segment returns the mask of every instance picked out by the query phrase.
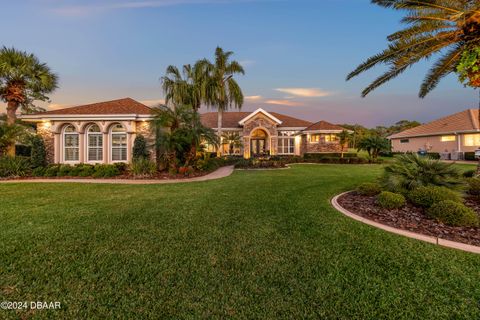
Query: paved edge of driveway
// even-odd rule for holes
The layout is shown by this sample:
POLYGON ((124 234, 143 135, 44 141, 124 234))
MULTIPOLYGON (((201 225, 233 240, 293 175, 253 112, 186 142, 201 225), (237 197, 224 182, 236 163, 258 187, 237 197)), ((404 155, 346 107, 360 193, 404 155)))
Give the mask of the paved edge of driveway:
POLYGON ((140 179, 136 180, 132 179, 32 179, 6 180, 0 181, 0 183, 77 183, 100 184, 114 184, 139 185, 162 184, 184 183, 204 181, 213 180, 224 178, 230 176, 234 170, 234 166, 226 166, 220 168, 215 171, 203 176, 191 178, 181 179, 162 180, 158 179, 144 180, 140 179))
POLYGON ((335 196, 331 199, 331 203, 335 209, 339 211, 345 215, 355 220, 386 231, 407 237, 419 240, 441 246, 460 250, 472 253, 480 254, 480 247, 453 241, 447 240, 440 238, 404 230, 385 225, 360 216, 340 206, 338 202, 338 198, 345 194, 346 194, 352 191, 348 191, 335 196))

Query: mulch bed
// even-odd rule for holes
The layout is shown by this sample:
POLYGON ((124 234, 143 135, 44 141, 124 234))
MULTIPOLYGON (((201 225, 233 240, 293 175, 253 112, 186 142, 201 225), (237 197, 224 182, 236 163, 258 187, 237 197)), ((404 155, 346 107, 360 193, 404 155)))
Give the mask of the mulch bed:
MULTIPOLYGON (((376 196, 363 196, 355 192, 351 192, 342 196, 338 199, 338 203, 344 208, 360 216, 385 225, 426 235, 463 243, 480 246, 480 227, 455 227, 449 226, 428 217, 423 208, 416 207, 409 203, 402 208, 390 210, 382 208, 376 205, 376 196)), ((480 203, 478 199, 472 198, 467 198, 465 204, 476 211, 480 216, 480 203)))

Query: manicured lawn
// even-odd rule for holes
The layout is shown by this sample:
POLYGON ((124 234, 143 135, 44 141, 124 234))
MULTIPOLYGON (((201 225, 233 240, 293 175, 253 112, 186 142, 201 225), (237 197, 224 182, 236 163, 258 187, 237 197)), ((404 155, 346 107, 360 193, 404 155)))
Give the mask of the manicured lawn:
MULTIPOLYGON (((293 169, 270 171, 237 171, 230 177, 221 180, 187 184, 136 186, 120 185, 30 184, 0 185, 0 301, 61 301, 62 310, 28 312, 33 318, 96 319, 226 318, 259 319, 303 318, 430 319, 478 319, 480 315, 480 256, 444 248, 390 234, 356 222, 335 211, 329 204, 330 197, 361 182, 373 179, 381 173, 381 166, 297 165, 293 169)), ((0 319, 23 317, 26 312, 0 311, 0 319)))

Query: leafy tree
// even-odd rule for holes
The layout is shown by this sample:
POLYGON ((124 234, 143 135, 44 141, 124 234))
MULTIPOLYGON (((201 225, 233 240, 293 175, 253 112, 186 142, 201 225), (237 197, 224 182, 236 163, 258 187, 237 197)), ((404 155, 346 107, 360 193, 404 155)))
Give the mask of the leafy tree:
POLYGON ((231 156, 234 152, 234 148, 238 148, 242 146, 243 145, 242 140, 242 139, 239 133, 235 132, 226 132, 222 134, 222 138, 221 140, 223 145, 228 145, 229 147, 229 153, 231 156))
POLYGON ((341 156, 343 159, 343 155, 346 145, 347 147, 350 140, 351 140, 352 136, 347 130, 342 130, 344 131, 340 132, 338 136, 340 145, 341 145, 341 156))
POLYGON ((207 105, 217 108, 218 113, 217 132, 220 137, 222 134, 222 124, 223 112, 228 110, 231 107, 241 109, 244 101, 244 95, 239 85, 234 78, 235 75, 245 73, 243 67, 236 60, 229 61, 234 52, 228 51, 225 52, 222 48, 217 47, 215 53, 215 61, 213 63, 205 59, 201 62, 206 69, 205 69, 208 75, 205 88, 206 100, 207 105))
POLYGON ((14 150, 16 141, 24 141, 28 137, 28 133, 25 127, 21 125, 17 124, 8 124, 5 122, 0 122, 0 155, 8 154, 9 149, 13 144, 14 150))
POLYGON ((39 135, 34 135, 31 139, 31 160, 32 168, 43 167, 47 166, 47 161, 46 157, 47 155, 45 146, 44 141, 39 135))
MULTIPOLYGON (((33 103, 35 100, 44 101, 49 101, 46 95, 54 91, 57 87, 57 77, 45 63, 41 63, 37 57, 31 54, 11 48, 3 47, 0 51, 0 98, 7 103, 7 122, 10 126, 15 123, 17 109, 21 108, 23 112, 31 112, 37 110, 33 103)), ((13 156, 15 153, 15 148, 14 144, 10 144, 7 149, 8 154, 13 156)))
POLYGON ((149 154, 147 146, 147 141, 143 135, 140 134, 135 137, 133 148, 133 160, 142 159, 147 159, 149 158, 149 154))
POLYGON ((480 5, 478 1, 460 0, 371 0, 375 4, 384 7, 406 12, 401 22, 407 25, 405 28, 388 36, 389 47, 380 53, 369 58, 347 76, 348 80, 380 64, 388 65, 389 69, 363 90, 362 96, 366 96, 373 90, 399 75, 416 63, 430 58, 435 54, 441 54, 427 74, 420 88, 419 96, 424 97, 435 88, 441 79, 450 73, 455 72, 464 52, 469 50, 473 47, 477 47, 480 42, 480 5))
POLYGON ((362 150, 366 151, 371 159, 375 160, 377 159, 380 152, 386 151, 390 151, 391 147, 389 140, 385 138, 378 136, 369 136, 364 138, 360 141, 359 142, 357 147, 359 151, 362 150))

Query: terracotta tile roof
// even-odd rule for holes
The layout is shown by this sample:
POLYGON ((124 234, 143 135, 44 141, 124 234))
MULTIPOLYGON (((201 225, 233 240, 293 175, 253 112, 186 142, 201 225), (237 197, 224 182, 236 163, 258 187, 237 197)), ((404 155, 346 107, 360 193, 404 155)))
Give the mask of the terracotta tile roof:
POLYGON ((479 131, 478 113, 478 109, 468 109, 463 111, 456 113, 410 129, 404 131, 390 136, 389 138, 393 139, 398 138, 420 136, 437 135, 441 134, 468 131, 479 131))
POLYGON ((53 110, 45 112, 38 113, 44 115, 93 115, 116 114, 138 114, 147 115, 152 113, 152 109, 141 103, 130 98, 121 99, 103 102, 94 103, 90 104, 71 107, 57 110, 53 110))
POLYGON ((346 129, 342 127, 322 120, 311 125, 304 130, 305 131, 311 131, 330 130, 339 130, 341 131, 346 130, 346 129))
MULTIPOLYGON (((223 115, 222 128, 240 128, 239 121, 251 114, 253 112, 224 112, 223 115)), ((308 121, 281 114, 274 112, 267 112, 281 121, 283 122, 279 127, 300 127, 302 128, 310 126, 312 123, 308 121)), ((217 112, 209 112, 201 114, 201 121, 204 126, 211 128, 217 128, 217 112)))

